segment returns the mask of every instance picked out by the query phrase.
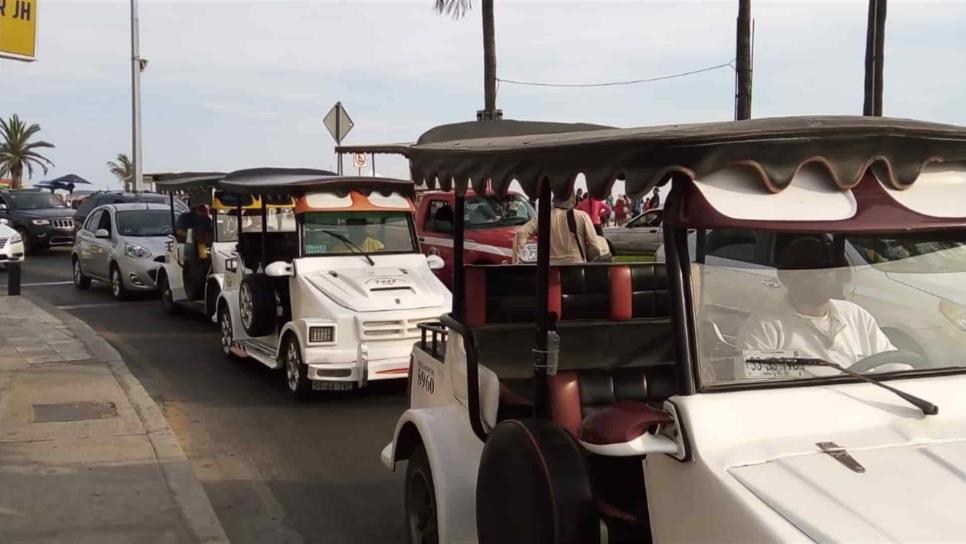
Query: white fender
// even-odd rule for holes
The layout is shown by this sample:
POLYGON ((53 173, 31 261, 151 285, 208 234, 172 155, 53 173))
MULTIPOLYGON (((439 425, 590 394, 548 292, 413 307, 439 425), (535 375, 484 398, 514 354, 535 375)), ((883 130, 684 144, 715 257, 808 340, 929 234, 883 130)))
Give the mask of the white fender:
POLYGON ((398 419, 393 441, 383 451, 382 458, 387 467, 394 471, 396 462, 406 459, 397 450, 401 432, 408 426, 414 426, 426 450, 430 465, 435 489, 440 542, 459 543, 477 543, 475 510, 476 506, 476 481, 483 444, 473 433, 466 418, 467 410, 458 405, 429 408, 409 409, 398 419))

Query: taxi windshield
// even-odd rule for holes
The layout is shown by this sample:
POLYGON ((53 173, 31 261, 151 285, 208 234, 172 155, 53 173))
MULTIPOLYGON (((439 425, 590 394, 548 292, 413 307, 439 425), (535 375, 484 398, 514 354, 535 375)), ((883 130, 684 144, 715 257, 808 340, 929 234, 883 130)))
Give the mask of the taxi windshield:
POLYGON ((710 386, 823 378, 842 374, 830 367, 789 364, 797 360, 818 359, 864 374, 897 373, 935 369, 966 368, 966 359, 961 348, 966 339, 966 231, 953 231, 865 235, 857 236, 835 233, 793 234, 741 229, 715 229, 692 234, 689 239, 699 372, 702 386, 710 386))
POLYGON ((306 256, 333 255, 396 253, 413 253, 417 251, 412 227, 411 214, 407 212, 359 211, 348 212, 309 212, 304 215, 304 251, 306 256))

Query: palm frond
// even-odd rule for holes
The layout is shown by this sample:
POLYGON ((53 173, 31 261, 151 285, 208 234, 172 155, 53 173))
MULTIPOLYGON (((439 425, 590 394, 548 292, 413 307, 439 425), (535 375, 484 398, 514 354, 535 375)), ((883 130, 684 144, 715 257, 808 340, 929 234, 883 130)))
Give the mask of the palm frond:
POLYGON ((438 14, 449 15, 456 19, 463 17, 466 13, 472 9, 472 0, 435 0, 434 5, 434 9, 438 14))

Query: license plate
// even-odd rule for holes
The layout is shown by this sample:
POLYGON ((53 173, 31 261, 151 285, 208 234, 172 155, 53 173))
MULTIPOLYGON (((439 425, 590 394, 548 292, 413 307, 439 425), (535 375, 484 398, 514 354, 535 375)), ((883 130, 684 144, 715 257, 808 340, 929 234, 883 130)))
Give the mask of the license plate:
POLYGON ((750 361, 745 359, 760 358, 789 358, 799 356, 799 352, 779 350, 745 350, 742 357, 739 361, 744 370, 744 378, 749 379, 790 379, 806 377, 803 365, 791 364, 784 364, 750 361))
POLYGON ((344 382, 322 381, 313 381, 313 390, 332 391, 349 391, 353 389, 355 385, 353 382, 344 382))

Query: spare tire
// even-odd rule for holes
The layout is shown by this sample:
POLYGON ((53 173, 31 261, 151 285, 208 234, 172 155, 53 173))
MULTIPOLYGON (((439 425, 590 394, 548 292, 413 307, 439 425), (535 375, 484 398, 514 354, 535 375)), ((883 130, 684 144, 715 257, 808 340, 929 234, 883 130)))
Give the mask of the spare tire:
POLYGON ((476 503, 478 540, 480 544, 595 544, 600 542, 600 520, 592 493, 585 461, 580 447, 565 429, 548 421, 533 419, 510 419, 499 423, 488 437, 483 450, 477 481, 476 503))
POLYGON ((239 316, 246 333, 252 337, 266 336, 273 332, 277 313, 274 288, 268 277, 262 274, 244 276, 239 289, 239 316))

